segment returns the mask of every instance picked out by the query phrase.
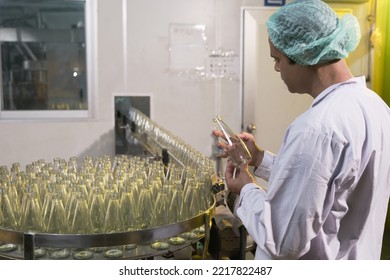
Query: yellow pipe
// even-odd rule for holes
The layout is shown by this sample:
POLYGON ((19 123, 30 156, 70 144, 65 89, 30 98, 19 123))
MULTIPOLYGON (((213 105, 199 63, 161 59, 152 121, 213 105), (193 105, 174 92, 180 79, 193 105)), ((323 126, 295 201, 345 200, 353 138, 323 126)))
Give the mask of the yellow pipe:
POLYGON ((390 73, 390 39, 389 35, 390 29, 390 21, 389 17, 390 5, 390 1, 386 0, 376 0, 376 5, 375 28, 371 38, 371 41, 374 48, 373 75, 372 86, 373 90, 379 94, 389 105, 390 103, 390 85, 389 81, 390 73))

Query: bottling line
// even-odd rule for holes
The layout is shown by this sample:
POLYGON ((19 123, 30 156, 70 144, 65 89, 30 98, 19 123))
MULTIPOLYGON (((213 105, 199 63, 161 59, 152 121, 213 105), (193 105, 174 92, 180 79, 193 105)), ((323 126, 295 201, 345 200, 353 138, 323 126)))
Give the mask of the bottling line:
POLYGON ((202 258, 206 257, 210 236, 210 228, 215 209, 215 196, 212 190, 213 184, 213 162, 167 131, 136 109, 129 112, 125 129, 143 148, 143 155, 123 155, 112 158, 105 156, 94 159, 88 156, 84 159, 72 158, 67 161, 58 158, 51 162, 38 161, 26 166, 25 172, 16 164, 12 165, 11 170, 3 166, 1 171, 0 246, 0 258, 9 259, 148 259, 182 250, 187 247, 197 247, 202 258), (102 201, 101 209, 94 208, 93 199, 99 195, 102 201))

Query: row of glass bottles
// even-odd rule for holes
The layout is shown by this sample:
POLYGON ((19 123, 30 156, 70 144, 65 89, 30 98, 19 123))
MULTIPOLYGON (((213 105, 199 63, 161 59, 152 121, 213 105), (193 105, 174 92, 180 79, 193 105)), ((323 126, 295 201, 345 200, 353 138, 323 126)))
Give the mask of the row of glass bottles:
POLYGON ((148 147, 153 154, 160 154, 162 148, 165 148, 171 155, 175 157, 176 161, 185 166, 193 169, 197 169, 199 165, 206 163, 211 164, 209 159, 205 159, 204 155, 197 151, 181 139, 174 135, 169 131, 163 128, 140 111, 135 108, 131 107, 128 116, 134 129, 132 136, 138 139, 148 147))
POLYGON ((121 156, 112 158, 105 156, 94 159, 90 157, 85 157, 80 164, 75 156, 67 161, 57 158, 52 162, 46 163, 42 160, 27 165, 23 172, 18 163, 14 163, 9 171, 6 166, 0 166, 0 227, 13 230, 53 233, 62 233, 85 234, 123 232, 156 227, 185 220, 195 216, 209 208, 212 198, 210 179, 213 171, 213 164, 205 157, 203 163, 191 168, 171 163, 167 168, 161 162, 145 158, 121 156))

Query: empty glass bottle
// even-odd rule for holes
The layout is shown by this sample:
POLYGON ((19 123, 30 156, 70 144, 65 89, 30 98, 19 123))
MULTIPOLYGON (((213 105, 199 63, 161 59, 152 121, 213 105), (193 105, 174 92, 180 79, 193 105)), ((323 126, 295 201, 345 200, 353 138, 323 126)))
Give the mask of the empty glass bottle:
POLYGON ((74 234, 90 234, 92 231, 91 221, 89 213, 88 204, 86 198, 83 193, 78 193, 76 196, 76 202, 71 225, 70 232, 74 234))
POLYGON ((120 202, 120 206, 123 224, 123 227, 125 231, 132 231, 138 229, 139 229, 138 220, 138 214, 139 216, 138 210, 138 206, 135 201, 132 190, 131 191, 130 186, 127 186, 122 192, 120 202))
POLYGON ((32 232, 41 232, 43 229, 43 217, 37 194, 34 190, 28 189, 25 194, 25 199, 24 208, 21 209, 21 217, 20 226, 21 230, 27 232, 31 231, 32 232))
POLYGON ((138 203, 139 211, 139 216, 138 214, 139 219, 138 223, 141 229, 152 228, 155 224, 155 218, 153 208, 154 210, 154 205, 155 201, 152 198, 152 194, 150 185, 141 189, 138 203))
POLYGON ((91 191, 91 198, 89 206, 89 214, 91 218, 92 233, 100 233, 104 232, 104 224, 106 212, 106 208, 104 203, 103 190, 99 187, 94 187, 91 191))
POLYGON ((104 230, 106 233, 110 233, 119 232, 123 231, 123 224, 120 206, 120 202, 119 195, 117 192, 112 192, 108 201, 108 203, 104 224, 104 230))
POLYGON ((1 226, 4 228, 15 230, 18 228, 18 222, 14 212, 13 206, 12 206, 14 202, 11 202, 8 196, 7 189, 6 185, 4 183, 0 183, 0 207, 2 215, 2 222, 1 226))
POLYGON ((56 234, 61 234, 68 233, 69 231, 68 221, 66 215, 62 200, 59 194, 55 193, 52 198, 51 206, 47 225, 46 226, 46 232, 56 234))
POLYGON ((227 152, 230 158, 237 168, 243 163, 248 163, 251 159, 251 155, 247 147, 240 137, 222 120, 221 116, 216 116, 213 121, 217 129, 222 132, 223 136, 220 138, 220 142, 224 144, 224 148, 227 152))
POLYGON ((171 213, 169 211, 170 200, 168 196, 168 190, 166 186, 161 186, 159 190, 158 191, 156 200, 154 206, 154 210, 153 210, 155 218, 155 226, 159 226, 168 224, 170 220, 169 217, 171 213))

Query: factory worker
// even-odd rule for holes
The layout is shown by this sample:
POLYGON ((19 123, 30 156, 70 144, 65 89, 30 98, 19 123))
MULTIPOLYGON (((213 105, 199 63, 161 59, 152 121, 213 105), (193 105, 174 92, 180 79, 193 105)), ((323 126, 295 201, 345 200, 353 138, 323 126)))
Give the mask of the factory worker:
MULTIPOLYGON (((244 133, 240 134, 252 155, 249 165, 254 167, 254 174, 268 181, 266 191, 258 186, 247 164, 242 164, 237 168, 228 160, 225 175, 226 184, 231 191, 240 195, 237 202, 236 213, 257 245, 255 259, 380 259, 382 240, 390 190, 390 110, 377 94, 366 87, 365 77, 353 77, 343 59, 358 46, 360 38, 359 26, 355 17, 348 14, 340 19, 328 5, 318 0, 298 0, 281 7, 267 21, 271 57, 274 59, 274 70, 280 73, 281 78, 292 93, 309 94, 314 98, 311 107, 291 123, 285 134, 281 148, 276 155, 261 149, 250 134, 244 133)), ((213 131, 213 135, 220 135, 219 131, 213 131)))

